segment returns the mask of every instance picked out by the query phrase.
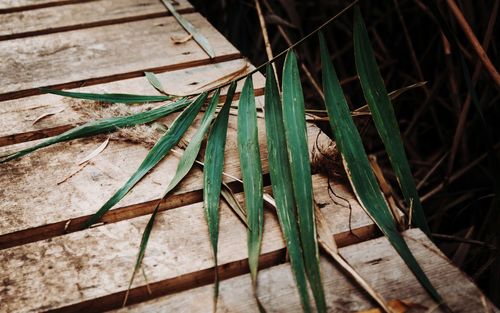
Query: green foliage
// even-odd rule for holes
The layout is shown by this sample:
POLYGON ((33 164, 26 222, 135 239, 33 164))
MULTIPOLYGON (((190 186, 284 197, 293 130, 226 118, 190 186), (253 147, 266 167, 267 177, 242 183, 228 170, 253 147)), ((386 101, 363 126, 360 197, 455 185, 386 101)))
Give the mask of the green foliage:
MULTIPOLYGON (((307 287, 307 280, 298 227, 294 197, 290 197, 293 193, 292 180, 287 148, 287 144, 283 135, 285 131, 280 97, 274 73, 270 65, 268 65, 266 71, 267 77, 265 91, 265 120, 267 140, 269 168, 271 179, 273 194, 276 204, 276 210, 287 248, 294 276, 298 288, 302 306, 305 312, 311 312, 311 307, 307 287)), ((310 257, 315 259, 315 254, 310 257)))
POLYGON ((293 188, 293 193, 297 208, 300 234, 304 255, 306 270, 311 286, 316 303, 317 308, 319 312, 326 312, 326 306, 319 268, 319 256, 315 225, 313 205, 312 183, 305 117, 304 101, 298 67, 296 57, 293 51, 290 51, 285 58, 282 87, 283 95, 283 118, 285 134, 293 188))
POLYGON ((189 105, 191 102, 184 98, 173 103, 148 111, 126 116, 107 118, 94 121, 87 123, 69 130, 59 135, 50 138, 32 147, 4 156, 0 159, 0 163, 6 162, 21 157, 39 149, 58 143, 76 139, 115 131, 119 129, 152 122, 160 118, 164 117, 189 105))
POLYGON ((109 103, 137 103, 160 102, 165 101, 170 99, 173 97, 166 95, 139 95, 133 94, 111 93, 98 94, 96 93, 69 92, 64 91, 45 88, 40 88, 40 92, 47 93, 78 99, 97 101, 109 103))
POLYGON ((217 272, 218 260, 217 251, 219 228, 219 205, 222 183, 222 177, 224 161, 224 154, 227 132, 229 113, 237 84, 234 81, 229 88, 225 102, 214 123, 209 133, 207 141, 207 146, 205 151, 204 166, 204 182, 203 197, 205 213, 208 226, 211 245, 214 254, 215 270, 214 303, 214 307, 216 307, 216 302, 218 297, 219 283, 217 272))
POLYGON ((261 160, 259 148, 257 122, 256 110, 253 85, 251 76, 246 78, 241 94, 238 109, 238 120, 237 137, 239 156, 245 195, 245 204, 247 215, 248 232, 247 240, 249 265, 254 288, 256 288, 257 278, 258 264, 262 239, 263 223, 263 186, 261 160))
POLYGON ((354 47, 355 59, 361 85, 377 130, 384 144, 407 204, 413 209, 413 223, 428 235, 430 235, 430 230, 427 224, 425 217, 408 161, 406 156, 394 110, 385 87, 384 82, 378 69, 376 61, 364 23, 358 8, 355 11, 354 34, 354 47))
POLYGON ((441 297, 432 285, 416 260, 398 231, 387 203, 384 199, 370 165, 359 134, 350 114, 348 105, 343 94, 336 72, 331 62, 324 38, 320 34, 320 46, 323 76, 323 89, 325 93, 325 102, 331 127, 344 162, 347 174, 356 195, 362 206, 384 234, 422 285, 439 304, 443 301, 441 297))
POLYGON ((134 185, 138 182, 155 166, 165 157, 173 146, 180 140, 195 118, 207 97, 207 93, 203 93, 179 115, 168 130, 157 142, 149 152, 139 167, 124 185, 85 223, 85 227, 89 227, 93 224, 99 221, 101 217, 123 198, 134 185))

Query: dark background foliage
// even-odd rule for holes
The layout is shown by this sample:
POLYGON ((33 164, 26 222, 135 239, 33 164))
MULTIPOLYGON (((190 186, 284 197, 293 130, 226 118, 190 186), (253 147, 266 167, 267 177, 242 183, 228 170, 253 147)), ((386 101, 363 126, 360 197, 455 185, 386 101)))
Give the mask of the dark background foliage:
MULTIPOLYGON (((500 304, 500 260, 498 246, 500 234, 499 194, 500 176, 497 172, 499 156, 496 144, 500 138, 498 123, 500 116, 500 93, 489 74, 481 67, 475 81, 479 105, 486 119, 486 125, 482 123, 476 107, 472 102, 468 110, 464 110, 469 93, 460 64, 449 52, 439 26, 431 16, 428 8, 418 0, 386 0, 382 1, 361 1, 360 5, 388 91, 394 90, 422 81, 427 81, 426 86, 410 91, 393 101, 406 149, 432 231, 436 235, 433 240, 456 264, 471 276, 496 304, 500 304), (460 134, 454 160, 450 157, 457 128, 460 134), (459 117, 465 113, 464 126, 459 126, 459 117), (488 131, 492 133, 490 141, 487 135, 488 131)), ((267 58, 254 1, 192 0, 193 4, 256 66, 265 62, 267 58)), ((351 1, 261 0, 274 55, 289 46, 279 31, 278 26, 295 42, 345 7, 351 1)), ((352 109, 362 106, 364 102, 354 63, 352 32, 352 9, 329 25, 325 31, 333 61, 352 109)), ((483 1, 459 0, 458 4, 480 42, 488 46, 487 52, 495 66, 499 68, 498 24, 496 20, 500 0, 483 1)), ((398 194, 397 183, 370 117, 357 117, 356 121, 368 152, 377 156, 387 178, 398 194)), ((436 1, 441 12, 459 40, 460 49, 472 78, 480 60, 445 1, 436 1)), ((321 72, 317 37, 313 37, 297 48, 301 61, 320 85, 321 72)), ((323 109, 322 100, 309 78, 303 75, 303 84, 307 105, 312 108, 323 109)), ((319 124, 328 133, 328 126, 319 124)), ((277 62, 279 70, 283 60, 277 62)))

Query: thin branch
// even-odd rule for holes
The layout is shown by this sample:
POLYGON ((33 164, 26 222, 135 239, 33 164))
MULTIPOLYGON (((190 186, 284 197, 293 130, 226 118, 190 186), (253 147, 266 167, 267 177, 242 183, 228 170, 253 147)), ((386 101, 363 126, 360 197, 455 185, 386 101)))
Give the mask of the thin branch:
MULTIPOLYGON (((271 46, 269 39, 267 30, 262 10, 260 4, 259 0, 255 0, 255 4, 260 25, 262 33, 265 46, 266 53, 269 61, 273 59, 273 54, 271 46)), ((276 66, 274 62, 272 65, 275 77, 279 77, 277 73, 276 66)))
POLYGON ((463 15, 461 11, 456 4, 454 0, 447 0, 447 3, 451 11, 454 15, 457 21, 462 28, 467 38, 468 38, 476 53, 498 88, 500 88, 500 75, 482 47, 470 26, 463 15))
POLYGON ((331 23, 350 9, 356 4, 357 4, 359 0, 355 0, 343 9, 338 13, 329 19, 313 31, 296 42, 281 52, 272 59, 262 64, 247 74, 238 77, 232 81, 225 83, 211 89, 207 92, 211 92, 219 88, 221 88, 229 85, 233 82, 237 82, 246 78, 247 77, 256 73, 264 68, 269 64, 274 62, 281 57, 285 55, 288 51, 292 50, 296 47, 304 42, 319 32, 331 23))
MULTIPOLYGON (((324 98, 324 94, 319 84, 307 67, 306 67, 304 63, 301 63, 301 67, 307 77, 311 83, 313 87, 320 96, 323 100, 324 98)), ((289 46, 293 44, 290 38, 285 31, 281 25, 277 25, 278 30, 281 35, 289 46)), ((269 0, 263 0, 263 2, 267 9, 271 14, 275 14, 271 6, 268 1, 269 0)))

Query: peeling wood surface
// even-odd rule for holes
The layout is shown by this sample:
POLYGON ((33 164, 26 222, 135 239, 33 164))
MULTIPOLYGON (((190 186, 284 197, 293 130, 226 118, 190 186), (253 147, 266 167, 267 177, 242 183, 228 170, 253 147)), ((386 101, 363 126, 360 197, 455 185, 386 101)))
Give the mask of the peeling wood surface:
MULTIPOLYGON (((31 36, 47 33, 51 33, 81 28, 85 28, 157 17, 169 15, 168 11, 162 3, 156 0, 99 0, 97 1, 79 3, 78 5, 70 4, 59 6, 57 8, 49 7, 10 13, 0 15, 0 25, 5 26, 0 29, 0 40, 31 36)), ((194 10, 190 4, 186 1, 182 0, 175 7, 179 13, 188 13, 194 10)))
MULTIPOLYGON (((404 300, 414 304, 409 312, 430 312, 434 304, 384 237, 341 248, 340 252, 359 273, 379 292, 388 299, 404 300)), ((404 232, 404 236, 414 254, 426 273, 455 313, 484 312, 499 312, 489 303, 491 311, 486 309, 481 300, 482 295, 472 282, 454 266, 422 232, 415 229, 404 232)), ((259 271, 259 299, 268 312, 301 312, 298 294, 295 288, 290 267, 288 263, 259 271)), ((322 257, 321 262, 322 277, 325 287, 326 299, 329 312, 356 312, 374 307, 368 297, 355 285, 328 259, 322 257)), ((114 311, 118 313, 134 312, 207 312, 207 304, 212 301, 213 289, 210 285, 159 298, 114 311)), ((250 275, 244 275, 221 282, 217 312, 258 312, 257 305, 252 295, 250 275)), ((442 312, 438 309, 431 312, 442 312)))
MULTIPOLYGON (((90 301, 110 295, 114 295, 104 302, 112 302, 115 307, 120 305, 130 277, 142 232, 150 216, 143 216, 89 229, 59 237, 7 249, 0 251, 0 281, 4 281, 2 296, 8 312, 37 311, 71 305, 87 301, 81 308, 88 310, 101 310, 100 300, 90 301)), ((156 293, 176 291, 176 280, 192 287, 198 285, 197 280, 213 280, 213 261, 202 202, 191 205, 166 211, 158 216, 150 241, 144 262, 149 283, 157 288, 156 293), (160 286, 161 281, 169 281, 170 288, 160 286)), ((245 261, 247 255, 245 227, 222 202, 219 250, 219 260, 223 276, 226 266, 239 273, 244 273, 248 270, 245 261)), ((345 244, 343 240, 349 232, 349 209, 329 202, 326 177, 315 176, 315 193, 320 203, 329 203, 320 208, 331 224, 333 233, 342 235, 338 239, 340 245, 345 244)), ((282 262, 284 244, 275 214, 266 209, 265 226, 262 254, 271 254, 270 264, 282 262)), ((355 223, 350 226, 356 231, 360 229, 359 235, 363 236, 363 228, 372 225, 371 221, 353 201, 352 209, 355 223)), ((137 288, 131 295, 134 300, 149 297, 142 286, 146 283, 139 274, 132 288, 137 288)), ((340 186, 336 186, 337 193, 352 199, 352 194, 340 186)))
MULTIPOLYGON (((9 145, 56 135, 68 129, 71 125, 89 121, 74 107, 89 105, 93 102, 75 100, 49 94, 45 94, 0 102, 0 146, 9 145), (45 119, 33 125, 33 120, 46 113, 54 111, 61 108, 65 110, 60 113, 45 119)), ((198 88, 234 72, 247 64, 247 60, 240 59, 236 60, 165 72, 156 74, 167 93, 182 95, 198 92, 198 88)), ((140 77, 74 89, 78 92, 111 93, 127 93, 151 95, 160 95, 150 84, 143 75, 140 77)), ((253 75, 255 89, 262 93, 264 85, 264 76, 260 75, 253 75)), ((238 86, 237 92, 241 91, 241 82, 238 86)), ((254 69, 250 65, 247 70, 254 69)), ((224 89, 221 95, 225 95, 224 89)))
POLYGON ((3 73, 0 88, 0 100, 38 94, 38 87, 49 86, 68 87, 80 87, 83 83, 94 84, 119 79, 142 76, 144 71, 149 70, 164 71, 238 58, 240 53, 198 13, 183 15, 212 43, 216 56, 216 60, 210 60, 204 51, 192 40, 178 46, 171 41, 171 36, 185 37, 187 33, 172 16, 99 27, 10 40, 0 42, 0 67, 3 73))

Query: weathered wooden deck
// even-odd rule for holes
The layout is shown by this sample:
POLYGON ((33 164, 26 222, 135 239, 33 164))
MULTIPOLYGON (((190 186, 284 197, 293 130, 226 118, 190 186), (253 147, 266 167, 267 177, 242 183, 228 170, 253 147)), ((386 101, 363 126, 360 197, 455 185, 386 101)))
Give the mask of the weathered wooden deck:
MULTIPOLYGON (((149 150, 143 145, 113 139, 105 150, 83 167, 76 163, 101 144, 105 137, 100 136, 56 145, 0 167, 0 312, 74 311, 91 312, 109 310, 140 312, 210 312, 212 308, 213 263, 202 203, 202 171, 196 167, 163 204, 150 240, 144 263, 150 290, 140 274, 132 286, 127 307, 121 308, 143 231, 154 205, 172 178, 178 162, 178 156, 170 155, 103 218, 104 225, 80 231, 83 221, 96 211, 135 170, 149 150)), ((52 95, 39 95, 38 87, 48 86, 82 91, 151 94, 157 94, 142 75, 144 71, 156 72, 167 92, 185 95, 248 64, 236 49, 184 0, 178 1, 176 8, 206 36, 215 50, 216 57, 211 60, 193 40, 176 45, 170 37, 185 37, 186 33, 158 0, 5 0, 0 3, 0 155, 33 144, 38 140, 58 134, 92 118, 79 109, 80 104, 52 95), (34 123, 34 119, 50 112, 59 112, 34 123)), ((349 201, 351 208, 344 204, 345 200, 333 201, 328 192, 328 179, 318 172, 313 178, 315 198, 332 229, 342 254, 367 281, 389 300, 404 300, 413 312, 425 312, 435 306, 384 237, 380 238, 375 226, 357 203, 348 186, 338 182, 330 182, 336 194, 349 201)), ((248 272, 245 228, 226 205, 222 202, 219 250, 221 287, 218 312, 257 312, 248 272)), ((403 233, 410 247, 435 286, 455 312, 488 312, 496 310, 469 279, 462 273, 417 229, 403 233)), ((275 213, 267 209, 259 278, 259 297, 269 312, 300 311, 299 299, 286 258, 284 244, 275 213)), ((326 258, 322 257, 322 272, 329 310, 333 312, 357 312, 375 307, 370 298, 326 258)), ((225 172, 240 177, 236 143, 236 116, 230 116, 225 172)), ((264 77, 256 73, 254 80, 258 102, 262 103, 264 77)), ((310 124, 309 131, 311 152, 319 130, 310 124)), ((262 146, 263 167, 267 171, 265 145, 262 146)), ((263 120, 258 134, 263 144, 263 120)), ((242 188, 227 179, 238 192, 242 188)), ((175 116, 169 116, 163 122, 172 121, 175 116)), ((323 134, 320 142, 329 142, 323 134)))

